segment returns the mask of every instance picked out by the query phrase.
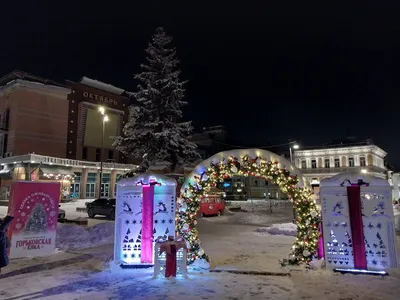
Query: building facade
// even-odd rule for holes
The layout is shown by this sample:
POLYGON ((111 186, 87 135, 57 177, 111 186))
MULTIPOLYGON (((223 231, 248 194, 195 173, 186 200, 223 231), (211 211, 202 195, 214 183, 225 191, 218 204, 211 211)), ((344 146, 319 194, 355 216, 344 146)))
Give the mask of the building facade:
MULTIPOLYGON (((28 153, 39 153, 45 155, 60 157, 65 157, 67 141, 68 109, 68 103, 66 99, 70 90, 64 87, 51 84, 46 84, 42 83, 40 78, 29 77, 28 80, 20 79, 17 72, 15 75, 11 74, 0 80, 0 122, 1 126, 0 141, 0 157, 5 157, 16 156, 28 153)), ((24 78, 22 73, 20 77, 24 78)))
POLYGON ((388 179, 388 172, 384 160, 387 154, 385 151, 370 141, 360 143, 351 143, 347 144, 331 145, 323 148, 305 149, 294 150, 293 154, 295 166, 300 169, 305 177, 308 178, 312 185, 318 185, 322 179, 331 177, 340 173, 349 172, 359 172, 361 175, 367 173, 381 178, 388 179))
POLYGON ((197 145, 197 151, 200 155, 203 160, 217 153, 228 149, 227 144, 227 132, 224 126, 220 125, 216 126, 204 127, 202 131, 191 134, 190 139, 193 142, 197 145))
POLYGON ((128 116, 129 98, 124 96, 125 90, 85 77, 78 83, 68 81, 70 88, 70 92, 67 97, 68 101, 68 127, 66 157, 72 159, 95 161, 101 161, 101 154, 104 161, 123 163, 128 159, 121 153, 115 150, 112 145, 114 141, 109 137, 117 136, 127 121, 128 116), (103 107, 108 118, 104 125, 104 136, 106 137, 103 141, 103 122, 99 111, 99 107, 103 107))
POLYGON ((127 120, 128 114, 129 99, 123 95, 125 90, 85 77, 78 83, 68 81, 65 85, 19 71, 15 71, 0 79, 0 163, 2 168, 0 172, 0 200, 7 200, 13 180, 55 181, 61 183, 60 199, 79 198, 113 197, 115 193, 115 184, 119 176, 137 167, 127 163, 127 158, 113 148, 111 136, 117 136, 127 120), (99 106, 103 107, 109 121, 103 124, 103 117, 99 112, 99 106), (103 171, 100 177, 101 162, 103 162, 103 171))

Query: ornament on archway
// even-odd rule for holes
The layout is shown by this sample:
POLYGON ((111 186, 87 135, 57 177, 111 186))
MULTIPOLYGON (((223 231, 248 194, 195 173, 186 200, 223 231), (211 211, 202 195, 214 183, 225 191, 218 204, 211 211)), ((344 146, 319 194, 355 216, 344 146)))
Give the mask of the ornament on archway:
POLYGON ((187 241, 189 250, 188 255, 189 264, 193 262, 197 259, 204 259, 209 260, 207 255, 202 248, 198 236, 196 216, 200 206, 201 200, 218 182, 222 182, 226 178, 236 175, 243 176, 252 176, 275 182, 286 195, 292 200, 296 210, 297 238, 292 247, 289 257, 289 263, 293 264, 306 263, 310 263, 317 248, 320 235, 319 227, 320 215, 315 202, 312 198, 312 191, 308 188, 298 186, 299 178, 297 175, 292 175, 289 170, 280 166, 279 161, 271 161, 259 156, 252 157, 248 155, 239 157, 231 156, 216 163, 211 161, 210 166, 200 174, 194 176, 193 181, 188 183, 188 186, 182 190, 178 203, 179 208, 176 219, 176 227, 177 233, 187 241))

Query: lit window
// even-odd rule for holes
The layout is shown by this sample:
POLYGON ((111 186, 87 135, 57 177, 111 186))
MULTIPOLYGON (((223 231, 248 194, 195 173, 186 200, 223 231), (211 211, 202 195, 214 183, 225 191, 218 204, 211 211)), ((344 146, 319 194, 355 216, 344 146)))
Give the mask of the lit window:
POLYGON ((348 163, 349 167, 354 167, 355 163, 354 162, 354 157, 349 157, 348 159, 348 163))

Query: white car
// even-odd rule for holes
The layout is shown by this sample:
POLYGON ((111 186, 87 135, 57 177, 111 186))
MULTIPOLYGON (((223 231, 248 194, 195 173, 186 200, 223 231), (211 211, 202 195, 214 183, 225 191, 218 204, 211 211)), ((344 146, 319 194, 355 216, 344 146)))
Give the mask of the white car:
POLYGON ((58 217, 58 222, 63 223, 65 222, 65 217, 66 213, 65 210, 64 210, 60 208, 62 206, 60 205, 59 204, 58 217))

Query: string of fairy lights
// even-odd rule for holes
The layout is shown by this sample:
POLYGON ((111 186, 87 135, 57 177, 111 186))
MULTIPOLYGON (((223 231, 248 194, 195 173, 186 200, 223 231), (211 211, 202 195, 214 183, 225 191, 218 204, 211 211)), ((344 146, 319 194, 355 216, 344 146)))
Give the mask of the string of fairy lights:
POLYGON ((201 245, 198 234, 196 215, 200 208, 201 199, 206 196, 210 189, 220 182, 227 178, 237 175, 242 176, 252 176, 263 178, 268 181, 272 181, 279 186, 283 193, 287 194, 294 204, 296 210, 297 236, 289 255, 288 262, 291 264, 310 263, 317 248, 320 235, 319 226, 320 218, 320 214, 315 201, 312 197, 312 193, 310 189, 296 186, 299 181, 298 175, 291 175, 289 171, 280 166, 279 162, 271 162, 259 157, 252 158, 247 155, 240 158, 232 156, 217 163, 211 163, 208 169, 201 174, 194 176, 194 180, 190 182, 178 200, 178 209, 176 219, 176 226, 178 234, 182 237, 189 243, 188 260, 191 264, 198 258, 210 260, 201 245))

